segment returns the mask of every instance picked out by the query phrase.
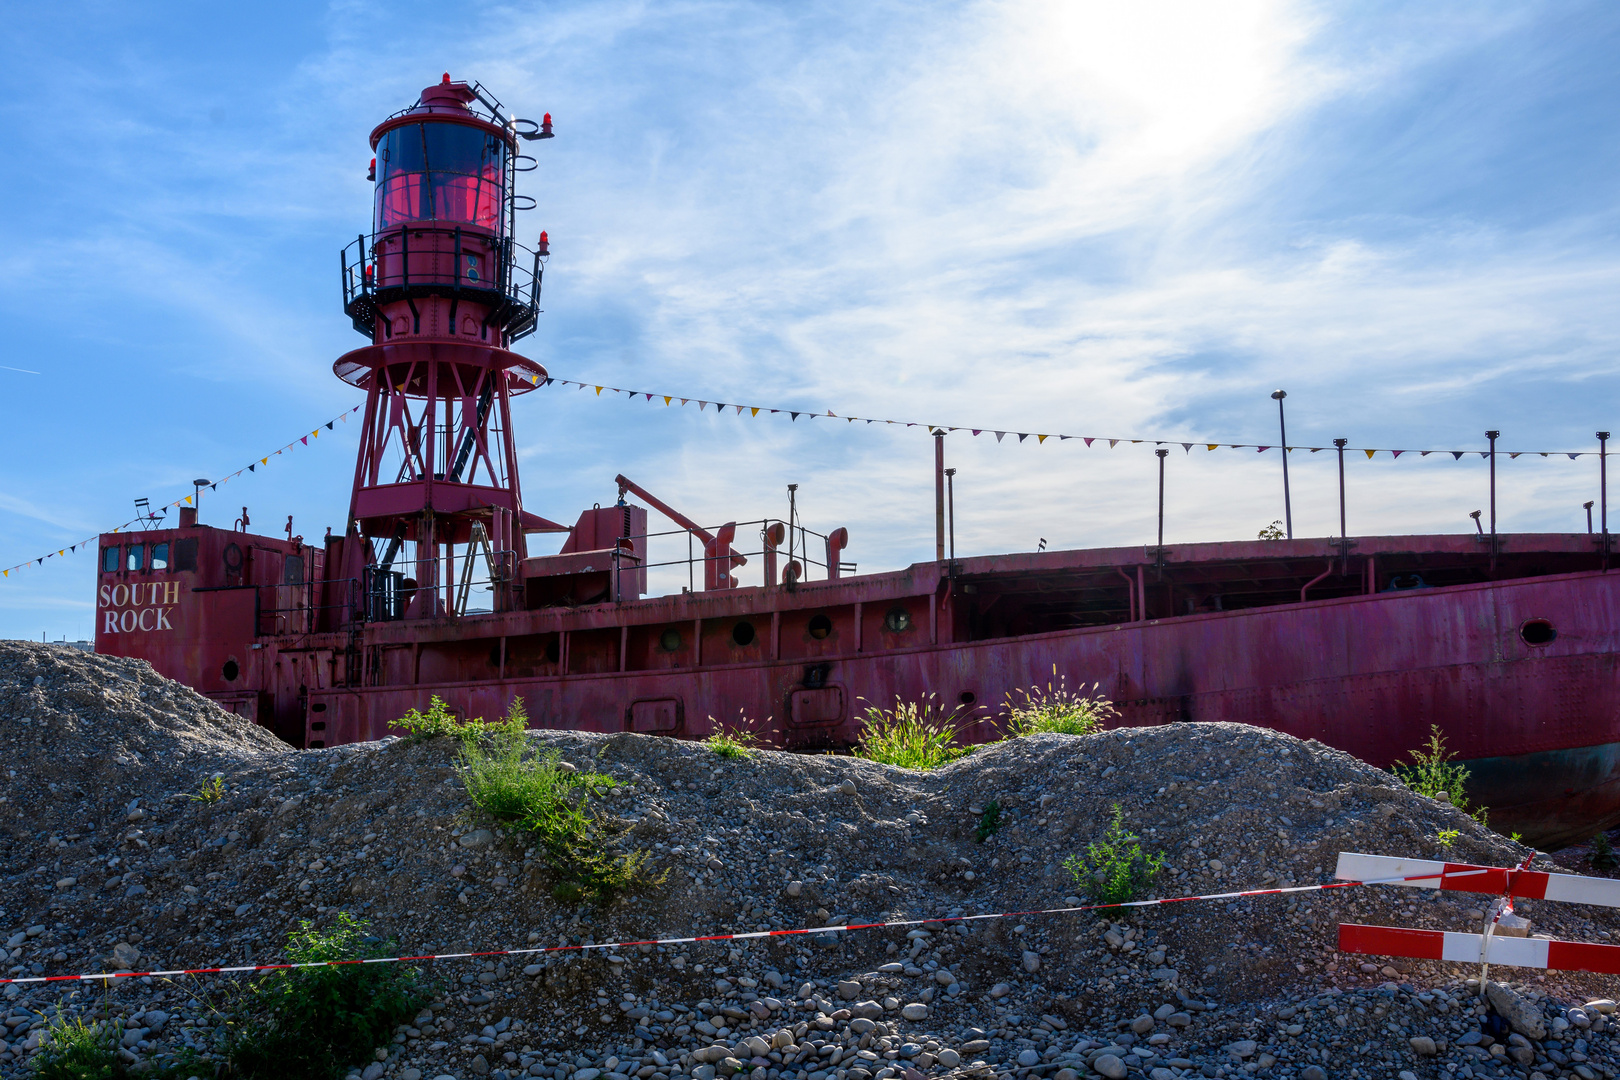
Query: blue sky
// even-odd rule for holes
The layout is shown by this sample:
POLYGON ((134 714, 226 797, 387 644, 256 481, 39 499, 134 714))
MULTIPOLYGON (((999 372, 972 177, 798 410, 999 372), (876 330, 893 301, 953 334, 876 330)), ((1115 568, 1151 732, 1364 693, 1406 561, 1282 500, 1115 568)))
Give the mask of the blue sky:
MULTIPOLYGON (((137 496, 165 503, 295 437, 361 400, 330 373, 333 358, 363 343, 339 310, 336 250, 368 222, 367 132, 442 73, 483 81, 518 115, 555 114, 557 132, 520 188, 540 205, 520 218, 520 239, 548 230, 552 245, 541 329, 519 347, 560 376, 704 398, 995 428, 1259 443, 1275 442, 1274 386, 1287 387, 1291 443, 1474 448, 1494 426, 1506 450, 1587 449, 1615 415, 1620 151, 1620 9, 1604 4, 880 3, 808 5, 731 3, 130 5, 70 2, 12 8, 0 50, 0 104, 7 144, 0 161, 0 392, 8 405, 0 495, 0 565, 10 565, 126 520, 137 496)), ((553 390, 527 395, 516 407, 526 505, 561 521, 612 497, 621 470, 706 523, 782 515, 789 481, 812 528, 847 526, 862 571, 932 557, 931 445, 921 430, 717 416, 553 390)), ((994 441, 951 435, 962 553, 1151 542, 1155 499, 1152 447, 994 441)), ((1177 449, 1168 462, 1167 542, 1245 538, 1282 514, 1279 454, 1177 449)), ((1486 497, 1483 461, 1383 456, 1350 463, 1350 532, 1463 531, 1486 497)), ((267 532, 291 515, 306 537, 343 526, 355 443, 343 428, 204 499, 204 521, 227 526, 245 503, 267 532)), ((88 635, 94 565, 78 554, 0 581, 0 636, 88 635)), ((1597 495, 1594 459, 1502 461, 1498 505, 1505 530, 1584 529, 1580 503, 1597 495)), ((1296 535, 1336 531, 1336 483, 1330 454, 1291 457, 1296 535)))

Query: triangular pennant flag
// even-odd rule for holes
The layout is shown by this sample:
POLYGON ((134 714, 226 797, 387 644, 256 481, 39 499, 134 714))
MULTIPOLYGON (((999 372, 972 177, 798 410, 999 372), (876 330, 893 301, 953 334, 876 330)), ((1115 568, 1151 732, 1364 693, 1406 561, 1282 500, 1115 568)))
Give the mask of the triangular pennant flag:
POLYGON ((1082 437, 1087 447, 1089 448, 1095 440, 1095 437, 1082 437))
POLYGON ((1433 451, 1421 451, 1419 456, 1425 457, 1429 455, 1433 451))
POLYGON ((682 398, 681 401, 683 406, 689 403, 690 399, 682 398))
POLYGON ((73 545, 68 549, 76 553, 76 549, 77 545, 73 545))
POLYGON ((192 497, 188 496, 183 498, 183 502, 188 505, 190 505, 192 501, 192 497))
POLYGON ((971 429, 972 436, 977 436, 981 433, 983 429, 971 429))
POLYGON ((740 416, 746 407, 741 405, 736 405, 735 410, 736 414, 740 416))
POLYGON ((1571 453, 1567 456, 1572 460, 1576 459, 1579 455, 1575 453, 1571 453))
POLYGON ((598 397, 600 395, 604 387, 597 385, 599 386, 595 386, 595 390, 598 397))
POLYGON ((325 426, 328 430, 333 430, 333 422, 329 421, 325 426))
POLYGON ((1257 453, 1262 453, 1269 449, 1269 446, 1257 446, 1257 453))
POLYGON ((996 439, 998 443, 1004 439, 1006 432, 1004 431, 996 431, 995 433, 996 439))
POLYGON ((307 446, 308 438, 306 435, 305 437, 301 437, 300 441, 303 445, 307 446))
POLYGON ((65 555, 65 550, 59 550, 56 554, 59 556, 61 556, 65 555))
POLYGON ((1038 444, 1044 444, 1045 439, 1050 436, 1043 434, 1037 434, 1038 444))
POLYGON ((311 432, 311 437, 318 438, 319 429, 315 429, 317 430, 311 432))
POLYGON ((1398 459, 1401 453, 1406 451, 1396 450, 1392 452, 1392 457, 1398 459))
POLYGON ((829 409, 826 415, 833 418, 836 418, 835 414, 829 409))
POLYGON ((1133 444, 1140 444, 1145 440, 1134 439, 1129 441, 1133 444))
POLYGON ((1481 458, 1487 458, 1491 456, 1491 452, 1487 451, 1481 451, 1477 452, 1481 458))
POLYGON ((1058 435, 1060 441, 1064 441, 1073 438, 1073 437, 1065 435, 1058 435))
POLYGON ((1028 433, 1019 433, 1018 437, 1020 442, 1025 441, 1028 437, 1028 433))
POLYGON ((1206 444, 1207 451, 1213 451, 1218 448, 1219 444, 1206 444))
POLYGON ((256 464, 250 464, 247 469, 251 472, 256 471, 256 464))
POLYGON ((850 417, 846 417, 847 422, 852 423, 860 418, 850 417))
POLYGON ((1520 452, 1509 452, 1510 460, 1516 459, 1520 454, 1520 452))
POLYGON ((666 407, 670 405, 672 400, 672 396, 666 395, 662 397, 666 406, 666 407))
POLYGON ((1120 440, 1116 439, 1108 439, 1110 449, 1115 448, 1120 440))
POLYGON ((646 393, 645 396, 646 400, 650 402, 654 396, 652 393, 646 393))
POLYGON ((1364 451, 1368 459, 1372 459, 1377 450, 1368 449, 1364 451))
POLYGON ((212 484, 211 486, 210 484, 211 491, 216 490, 218 485, 216 484, 212 484))
POLYGON ((702 412, 707 405, 707 401, 700 401, 700 412, 702 412))
POLYGON ((260 464, 267 464, 268 458, 264 458, 260 459, 260 464))
POLYGON ((791 421, 795 421, 800 413, 798 412, 791 412, 791 421))
POLYGON ((751 407, 751 417, 757 417, 760 410, 759 407, 751 407))

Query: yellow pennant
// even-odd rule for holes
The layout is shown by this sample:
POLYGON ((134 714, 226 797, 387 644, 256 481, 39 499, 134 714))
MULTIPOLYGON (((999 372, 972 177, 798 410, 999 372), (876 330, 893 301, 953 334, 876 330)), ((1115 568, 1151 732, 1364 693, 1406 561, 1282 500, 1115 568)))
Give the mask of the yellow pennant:
POLYGON ((1206 444, 1208 451, 1213 451, 1218 448, 1219 444, 1206 444))
POLYGON ((183 498, 183 502, 188 505, 190 505, 192 501, 192 497, 188 496, 183 498))
POLYGON ((1368 449, 1364 451, 1368 459, 1372 459, 1377 451, 1373 449, 1368 449))
POLYGON ((666 407, 670 406, 672 400, 672 396, 663 396, 666 407))
POLYGON ((597 396, 600 396, 601 392, 602 392, 603 388, 602 386, 594 386, 597 396))
POLYGON ((760 410, 759 407, 751 407, 751 417, 757 417, 760 410))
POLYGON ((260 459, 260 463, 263 464, 267 464, 268 458, 266 457, 260 459))
POLYGON ((1038 443, 1043 444, 1045 439, 1050 436, 1043 434, 1037 434, 1038 443))

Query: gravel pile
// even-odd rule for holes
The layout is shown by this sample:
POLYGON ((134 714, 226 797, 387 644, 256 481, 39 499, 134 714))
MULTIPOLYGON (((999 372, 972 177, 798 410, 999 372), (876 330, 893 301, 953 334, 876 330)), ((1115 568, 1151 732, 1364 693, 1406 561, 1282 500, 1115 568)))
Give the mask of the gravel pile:
MULTIPOLYGON (((548 946, 917 918, 948 920, 925 927, 429 964, 437 996, 360 1075, 366 1080, 541 1076, 564 1080, 709 1080, 741 1072, 756 1080, 917 1080, 921 1077, 1320 1077, 1615 1076, 1620 1053, 1607 1018, 1620 986, 1614 978, 1494 968, 1493 975, 1527 980, 1497 994, 1521 1030, 1482 1032, 1476 967, 1338 955, 1338 922, 1476 929, 1483 897, 1380 887, 1112 912, 957 922, 970 915, 1061 906, 1084 894, 1062 863, 1101 834, 1115 806, 1168 865, 1156 888, 1165 896, 1328 881, 1339 850, 1510 865, 1531 852, 1345 754, 1270 731, 1220 723, 1119 730, 1092 737, 1042 736, 987 747, 948 767, 924 774, 847 758, 762 752, 729 760, 700 745, 635 735, 532 732, 532 743, 621 782, 596 808, 624 826, 623 845, 650 850, 665 881, 601 908, 555 902, 552 877, 524 838, 477 816, 455 774, 453 743, 439 738, 296 752, 141 663, 22 642, 0 643, 0 928, 12 974, 196 967, 274 961, 295 924, 352 911, 411 954, 548 946), (978 840, 992 801, 1000 807, 999 829, 978 840), (197 798, 219 777, 218 799, 197 798)), ((219 978, 9 987, 0 1003, 0 1075, 23 1075, 48 1014, 123 1016, 129 1057, 218 1048, 219 978)), ((1532 932, 1580 940, 1606 940, 1620 921, 1604 909, 1520 902, 1532 932)))

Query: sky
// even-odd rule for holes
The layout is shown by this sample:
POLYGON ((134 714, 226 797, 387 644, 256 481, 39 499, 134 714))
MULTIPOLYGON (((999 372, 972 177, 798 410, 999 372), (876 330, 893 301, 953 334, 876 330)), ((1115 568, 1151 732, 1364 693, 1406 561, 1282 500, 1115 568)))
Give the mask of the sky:
MULTIPOLYGON (((949 434, 958 554, 1153 543, 1157 524, 1157 440, 1165 440, 1165 543, 1249 538, 1284 514, 1281 453, 1203 449, 1204 442, 1279 443, 1274 389, 1285 387, 1289 444, 1479 450, 1495 428, 1504 451, 1590 451, 1596 430, 1618 427, 1613 362, 1620 339, 1620 7, 1591 3, 982 2, 765 4, 740 2, 124 4, 68 1, 12 8, 1 43, 0 390, 8 421, 0 431, 0 567, 41 556, 129 520, 137 497, 167 504, 318 428, 322 436, 203 496, 202 520, 227 528, 247 505, 255 529, 315 536, 344 526, 355 451, 354 426, 317 427, 362 401, 330 365, 363 342, 341 313, 337 250, 369 225, 368 131, 444 74, 484 84, 517 116, 554 115, 556 139, 524 145, 539 161, 518 186, 538 204, 519 216, 519 240, 551 237, 539 330, 516 347, 558 377, 693 398, 686 408, 548 386, 514 407, 525 507, 561 522, 614 497, 621 471, 705 525, 785 515, 789 482, 808 527, 850 529, 846 559, 874 572, 933 558, 933 446, 925 428, 697 411, 697 399, 976 428, 949 434), (994 439, 996 430, 1147 439, 1120 444, 994 439)), ((1468 531, 1489 497, 1483 458, 1383 454, 1346 461, 1349 534, 1468 531)), ((94 557, 84 548, 0 579, 0 636, 79 639, 92 633, 94 557)), ((1595 457, 1500 458, 1497 511, 1503 531, 1584 531, 1583 501, 1599 496, 1595 457)), ((1295 535, 1338 532, 1338 478, 1332 453, 1289 455, 1295 535)))

